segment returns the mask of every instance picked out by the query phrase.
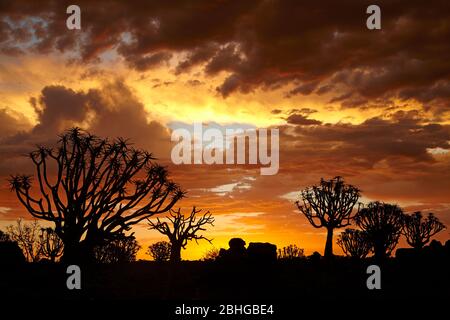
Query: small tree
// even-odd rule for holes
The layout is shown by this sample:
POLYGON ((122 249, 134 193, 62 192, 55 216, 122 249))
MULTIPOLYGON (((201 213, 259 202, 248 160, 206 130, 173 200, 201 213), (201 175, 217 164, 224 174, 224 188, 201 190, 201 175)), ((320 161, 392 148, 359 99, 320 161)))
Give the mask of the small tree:
POLYGON ((371 250, 371 245, 368 239, 366 232, 358 230, 352 229, 347 229, 340 234, 337 240, 337 243, 341 248, 346 255, 358 259, 363 259, 368 255, 371 250))
POLYGON ((141 248, 133 234, 129 236, 122 234, 115 239, 108 241, 103 245, 100 245, 95 248, 94 251, 95 260, 100 263, 127 263, 136 261, 136 255, 140 248, 141 248))
POLYGON ((21 203, 33 217, 55 223, 56 233, 64 243, 64 261, 92 261, 94 247, 103 244, 104 240, 111 240, 141 221, 155 214, 167 212, 184 194, 177 185, 169 180, 167 170, 153 162, 154 158, 149 152, 133 148, 130 143, 121 138, 111 141, 94 136, 76 127, 62 134, 55 148, 42 146, 28 155, 36 169, 36 185, 33 189, 31 176, 23 175, 15 175, 9 180, 12 189, 21 203))
POLYGON ((197 210, 194 206, 190 215, 186 216, 181 213, 181 209, 178 209, 178 211, 170 210, 170 214, 167 218, 171 226, 166 222, 162 222, 158 217, 155 223, 148 218, 150 229, 154 229, 167 236, 171 244, 171 252, 170 261, 177 262, 181 260, 181 249, 185 249, 188 241, 193 240, 197 241, 203 239, 211 243, 211 240, 202 235, 197 234, 206 230, 205 225, 213 225, 214 219, 209 211, 201 216, 198 216, 202 209, 197 210))
POLYGON ((62 241, 56 233, 52 228, 41 228, 41 233, 39 239, 40 247, 42 256, 48 259, 52 262, 55 262, 57 258, 58 258, 62 255, 64 246, 62 241))
POLYGON ((304 249, 298 248, 295 244, 291 244, 291 245, 286 246, 281 249, 278 249, 278 259, 285 260, 291 260, 300 258, 304 257, 304 249))
POLYGON ((161 241, 153 244, 148 247, 147 255, 148 253, 155 261, 160 262, 168 261, 170 257, 171 249, 171 245, 169 242, 165 241, 161 241))
POLYGON ((430 240, 432 236, 445 229, 445 225, 441 222, 439 220, 433 213, 429 213, 427 217, 423 219, 421 212, 416 212, 411 215, 405 215, 405 223, 403 229, 403 233, 405 236, 408 244, 414 248, 419 249, 423 248, 430 240))
POLYGON ((25 257, 28 262, 36 262, 40 260, 42 254, 41 249, 39 238, 39 233, 41 228, 38 222, 34 221, 30 223, 23 223, 22 219, 18 219, 16 225, 11 225, 7 227, 7 231, 9 236, 11 240, 17 242, 20 248, 23 252, 25 257))
POLYGON ((355 218, 357 225, 366 232, 368 240, 373 249, 374 255, 377 260, 382 260, 389 256, 396 246, 400 237, 404 222, 404 215, 402 209, 396 205, 379 202, 370 202, 367 207, 361 209, 355 218))
POLYGON ((313 227, 318 228, 326 227, 327 231, 327 236, 324 256, 328 258, 333 255, 333 233, 334 229, 344 227, 349 225, 352 218, 353 207, 357 204, 360 194, 359 189, 351 185, 345 184, 344 180, 340 177, 336 177, 328 181, 321 179, 320 186, 313 186, 306 189, 301 192, 301 200, 295 203, 302 214, 303 213, 313 227))

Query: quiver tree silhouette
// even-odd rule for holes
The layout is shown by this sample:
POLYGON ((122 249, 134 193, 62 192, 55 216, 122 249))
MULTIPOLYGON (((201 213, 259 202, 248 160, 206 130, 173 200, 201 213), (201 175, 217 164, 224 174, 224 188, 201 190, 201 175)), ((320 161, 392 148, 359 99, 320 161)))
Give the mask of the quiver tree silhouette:
POLYGON ((181 249, 185 249, 185 248, 189 240, 195 240, 198 244, 198 240, 205 240, 211 243, 212 240, 207 238, 203 235, 197 234, 200 232, 206 230, 206 226, 209 225, 213 226, 215 220, 210 212, 208 211, 202 215, 198 215, 203 209, 198 209, 194 206, 189 216, 182 215, 180 207, 177 211, 173 210, 170 210, 169 216, 166 217, 170 224, 157 218, 155 222, 148 219, 148 223, 151 229, 154 229, 167 236, 171 244, 171 249, 170 262, 176 262, 181 261, 181 249))
POLYGON ((94 254, 96 262, 101 263, 127 263, 136 261, 136 255, 140 248, 141 248, 133 234, 127 236, 123 234, 116 236, 116 238, 94 248, 94 254))
POLYGON ((291 245, 286 246, 281 249, 278 249, 278 259, 283 260, 291 260, 298 259, 304 257, 304 249, 298 248, 295 244, 291 244, 291 245))
POLYGON ((364 231, 352 229, 347 229, 338 236, 337 243, 346 255, 358 259, 363 259, 368 255, 371 250, 371 245, 368 240, 367 233, 364 231))
POLYGON ((403 228, 403 232, 409 245, 416 249, 422 249, 430 240, 432 236, 445 229, 445 225, 436 218, 433 213, 429 213, 427 217, 423 219, 421 212, 416 212, 410 215, 405 215, 405 219, 403 228))
POLYGON ((56 233, 52 228, 41 228, 41 232, 39 238, 40 247, 42 256, 48 259, 52 262, 55 262, 57 258, 58 258, 62 255, 64 246, 62 241, 56 233))
POLYGON ((39 237, 41 227, 37 221, 35 221, 28 223, 23 223, 22 219, 18 219, 16 225, 11 225, 7 227, 7 232, 10 239, 18 244, 24 255, 27 262, 37 262, 40 260, 42 252, 41 251, 41 245, 39 237))
POLYGON ((56 234, 62 239, 64 246, 63 261, 93 261, 93 248, 105 240, 109 240, 129 229, 135 224, 155 214, 167 212, 184 194, 178 186, 167 178, 167 170, 153 162, 155 158, 148 152, 134 148, 125 140, 121 138, 109 141, 87 133, 78 128, 73 128, 62 134, 55 148, 40 147, 28 155, 36 169, 37 186, 34 191, 38 195, 33 195, 31 176, 23 175, 12 176, 9 181, 19 200, 33 217, 53 222, 56 234))
POLYGON ((313 227, 318 228, 326 227, 327 231, 327 236, 324 255, 327 259, 333 256, 333 233, 334 229, 344 227, 350 225, 350 221, 353 217, 353 208, 357 203, 360 196, 360 192, 358 188, 345 183, 341 177, 336 177, 328 181, 321 179, 320 185, 307 188, 300 193, 301 200, 295 202, 301 213, 303 213, 313 227))
POLYGON ((355 217, 355 222, 362 230, 366 232, 367 238, 372 248, 376 260, 381 261, 388 257, 395 248, 401 234, 404 222, 404 215, 402 209, 396 205, 389 204, 376 201, 368 204, 367 207, 361 209, 355 217))
POLYGON ((171 251, 171 245, 169 242, 165 241, 161 241, 153 244, 148 247, 147 254, 148 254, 157 262, 161 262, 168 261, 170 257, 171 251))

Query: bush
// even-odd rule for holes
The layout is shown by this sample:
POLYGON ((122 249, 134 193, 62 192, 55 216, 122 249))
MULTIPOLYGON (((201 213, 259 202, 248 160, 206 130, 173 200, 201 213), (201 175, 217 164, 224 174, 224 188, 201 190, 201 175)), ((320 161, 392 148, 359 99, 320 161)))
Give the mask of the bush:
POLYGON ((171 244, 168 242, 164 241, 160 241, 153 244, 148 247, 147 255, 148 253, 155 261, 159 262, 168 261, 170 257, 171 251, 171 244))
POLYGON ((202 261, 212 261, 216 260, 219 255, 219 250, 217 248, 213 248, 205 252, 204 256, 202 257, 202 261))
POLYGON ((1 231, 0 232, 0 261, 1 265, 16 265, 20 264, 25 263, 25 258, 20 248, 16 242, 11 240, 9 236, 1 231))
POLYGON ((278 250, 278 259, 283 260, 289 260, 298 259, 304 257, 304 249, 298 248, 295 244, 291 244, 291 245, 286 246, 281 249, 278 250))

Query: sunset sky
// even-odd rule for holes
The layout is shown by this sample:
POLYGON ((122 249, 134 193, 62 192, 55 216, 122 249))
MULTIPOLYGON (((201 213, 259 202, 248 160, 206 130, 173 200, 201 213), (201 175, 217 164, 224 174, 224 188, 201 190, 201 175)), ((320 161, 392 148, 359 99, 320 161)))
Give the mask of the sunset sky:
MULTIPOLYGON (((377 1, 382 13, 382 30, 366 29, 366 7, 373 2, 357 1, 281 1, 272 0, 250 1, 15 1, 1 0, 0 8, 0 229, 20 218, 32 219, 10 191, 6 180, 11 173, 34 173, 29 160, 23 156, 38 144, 52 144, 59 132, 76 125, 102 137, 127 137, 139 147, 150 151, 169 169, 171 178, 187 191, 187 197, 177 204, 189 212, 192 205, 211 211, 216 218, 215 227, 205 234, 212 237, 214 248, 226 247, 230 237, 242 237, 246 242, 265 241, 282 246, 295 243, 309 254, 316 250, 323 253, 326 231, 313 228, 298 211, 294 203, 303 188, 338 175, 362 190, 362 202, 380 200, 400 205, 408 213, 419 210, 433 213, 450 227, 450 7, 446 1, 377 1), (280 169, 277 175, 261 176, 258 166, 173 165, 170 160, 171 130, 176 123, 190 124, 194 122, 211 123, 224 126, 246 126, 280 129, 280 169), (72 3, 81 7, 81 30, 67 30, 66 9, 72 3)), ((143 247, 165 238, 142 224, 132 229, 143 247)), ((185 259, 199 259, 211 246, 206 242, 194 243, 182 254, 185 259)), ((448 228, 436 238, 444 241, 450 237, 448 228)), ((142 249, 138 258, 149 259, 142 249)))

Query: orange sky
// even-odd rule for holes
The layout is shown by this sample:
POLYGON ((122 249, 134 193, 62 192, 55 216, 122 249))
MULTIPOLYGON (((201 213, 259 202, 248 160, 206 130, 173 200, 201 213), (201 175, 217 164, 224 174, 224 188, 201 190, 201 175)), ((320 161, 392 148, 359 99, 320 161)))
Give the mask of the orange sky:
MULTIPOLYGON (((308 253, 324 250, 325 230, 315 229, 298 212, 294 204, 298 191, 325 178, 340 175, 362 190, 363 202, 378 200, 397 203, 408 212, 419 210, 435 213, 445 224, 450 225, 450 74, 448 9, 430 5, 431 14, 423 11, 420 3, 404 7, 397 3, 380 2, 385 11, 382 31, 370 31, 365 28, 364 6, 359 1, 349 1, 337 7, 332 1, 327 5, 299 4, 294 1, 257 1, 243 4, 200 1, 193 5, 181 0, 178 5, 113 2, 106 13, 84 1, 79 1, 83 16, 82 30, 66 30, 64 4, 42 2, 39 6, 19 1, 0 9, 0 141, 0 173, 2 180, 0 195, 0 229, 19 217, 30 218, 9 190, 5 180, 10 173, 30 173, 32 169, 22 154, 31 150, 36 143, 52 141, 61 130, 77 125, 101 136, 124 136, 152 152, 170 169, 171 176, 189 195, 178 204, 187 210, 193 205, 211 211, 216 218, 215 227, 207 232, 216 248, 226 247, 229 239, 238 236, 247 241, 266 241, 282 246, 295 243, 308 253), (280 128, 280 170, 276 176, 261 176, 258 169, 241 166, 174 165, 170 163, 170 126, 175 122, 190 124, 194 122, 280 128)), ((143 247, 164 238, 142 224, 132 229, 143 247)), ((182 254, 185 259, 199 259, 211 246, 205 242, 190 244, 182 254)), ((450 237, 446 229, 437 238, 444 241, 450 237)), ((148 258, 142 249, 138 258, 148 258)))

